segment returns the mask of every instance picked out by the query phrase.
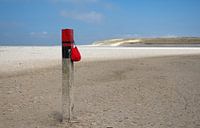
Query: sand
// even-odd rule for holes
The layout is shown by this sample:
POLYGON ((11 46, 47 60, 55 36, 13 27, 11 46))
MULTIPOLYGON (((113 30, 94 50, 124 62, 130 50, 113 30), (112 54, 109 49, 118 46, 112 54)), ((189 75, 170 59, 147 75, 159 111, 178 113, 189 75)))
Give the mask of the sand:
POLYGON ((1 72, 0 77, 0 128, 64 128, 68 127, 77 128, 133 128, 166 128, 170 127, 183 128, 196 128, 200 127, 200 68, 200 55, 191 55, 180 55, 160 57, 136 58, 122 58, 107 60, 102 60, 86 61, 87 59, 75 64, 75 105, 74 116, 79 123, 68 124, 60 122, 61 118, 61 65, 56 57, 52 60, 59 63, 47 65, 51 60, 45 59, 46 66, 27 68, 20 70, 8 70, 12 73, 1 72))
MULTIPOLYGON (((17 46, 13 47, 9 46, 0 46, 0 74, 12 74, 19 71, 26 70, 31 70, 37 68, 45 68, 49 66, 55 66, 59 64, 61 64, 61 47, 59 46, 42 46, 44 47, 39 46, 25 47, 17 46)), ((124 59, 129 59, 138 58, 162 56, 181 55, 200 54, 200 48, 182 47, 106 47, 84 46, 78 46, 81 52, 82 56, 82 62, 95 61, 113 60, 124 59)))

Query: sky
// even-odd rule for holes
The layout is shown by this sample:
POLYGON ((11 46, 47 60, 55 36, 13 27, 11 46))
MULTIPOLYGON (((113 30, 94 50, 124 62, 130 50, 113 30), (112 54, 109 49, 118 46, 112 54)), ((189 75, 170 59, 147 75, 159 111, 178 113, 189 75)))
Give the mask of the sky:
POLYGON ((68 28, 74 29, 75 40, 76 44, 82 45, 83 44, 90 44, 95 41, 116 38, 158 37, 174 37, 185 36, 200 37, 200 0, 0 0, 0 45, 57 45, 61 44, 61 29, 68 28))

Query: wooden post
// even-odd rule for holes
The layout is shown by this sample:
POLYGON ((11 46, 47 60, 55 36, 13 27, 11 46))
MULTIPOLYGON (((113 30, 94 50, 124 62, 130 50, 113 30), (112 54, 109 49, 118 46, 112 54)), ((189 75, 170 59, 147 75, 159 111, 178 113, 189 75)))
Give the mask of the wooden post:
POLYGON ((70 56, 72 46, 73 48, 74 43, 73 30, 71 29, 63 29, 62 32, 62 111, 63 121, 67 121, 69 122, 72 120, 73 116, 73 110, 74 106, 73 99, 73 92, 74 74, 74 70, 73 61, 72 63, 70 56))

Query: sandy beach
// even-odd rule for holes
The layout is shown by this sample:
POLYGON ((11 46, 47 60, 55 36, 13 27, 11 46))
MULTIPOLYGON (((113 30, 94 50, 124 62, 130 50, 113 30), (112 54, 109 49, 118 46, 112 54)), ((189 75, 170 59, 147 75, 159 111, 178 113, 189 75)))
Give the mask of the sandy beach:
POLYGON ((96 47, 86 46, 80 48, 84 59, 80 63, 75 63, 75 80, 74 91, 75 105, 74 116, 78 122, 70 125, 66 123, 61 123, 61 83, 62 79, 61 75, 61 53, 59 47, 50 48, 48 47, 28 47, 19 49, 18 47, 0 47, 0 63, 1 67, 0 72, 0 128, 66 128, 70 127, 75 128, 169 128, 173 127, 180 128, 196 128, 200 127, 200 59, 200 49, 196 48, 136 48, 96 47))

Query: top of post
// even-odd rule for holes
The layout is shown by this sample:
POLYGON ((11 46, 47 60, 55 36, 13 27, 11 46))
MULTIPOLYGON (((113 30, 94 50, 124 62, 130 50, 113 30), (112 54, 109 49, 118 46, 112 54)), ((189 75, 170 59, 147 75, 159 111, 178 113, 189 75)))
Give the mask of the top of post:
POLYGON ((62 42, 69 42, 74 43, 74 36, 73 29, 62 29, 62 42))

